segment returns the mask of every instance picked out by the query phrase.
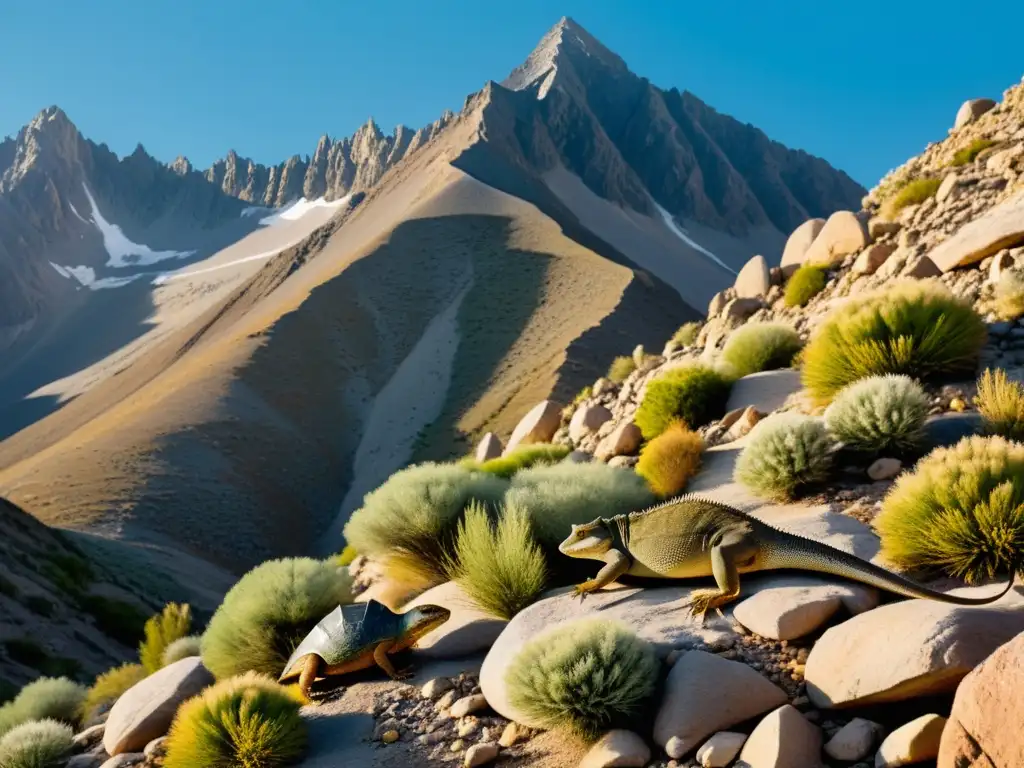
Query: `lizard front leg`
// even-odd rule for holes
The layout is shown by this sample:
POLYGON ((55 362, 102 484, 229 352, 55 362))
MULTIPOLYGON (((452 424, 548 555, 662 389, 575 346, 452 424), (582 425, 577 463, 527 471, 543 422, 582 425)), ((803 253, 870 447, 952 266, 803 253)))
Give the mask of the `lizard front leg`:
POLYGON ((718 590, 698 590, 691 594, 690 606, 692 614, 699 617, 703 625, 707 611, 714 609, 721 613, 720 608, 736 599, 740 593, 739 566, 750 564, 757 554, 757 543, 747 532, 738 531, 725 534, 719 542, 712 547, 710 555, 713 573, 718 590))
POLYGON ((602 558, 606 564, 598 573, 595 578, 576 585, 572 594, 584 599, 587 594, 602 588, 627 572, 631 564, 631 559, 617 549, 610 549, 602 558))
POLYGON ((375 662, 392 680, 399 681, 407 679, 410 675, 406 672, 399 672, 395 668, 387 654, 392 649, 394 644, 389 641, 385 641, 377 644, 373 652, 373 657, 375 662))
POLYGON ((307 700, 310 699, 310 695, 311 687, 317 677, 320 666, 320 658, 314 654, 309 654, 303 660, 298 683, 300 690, 307 700))

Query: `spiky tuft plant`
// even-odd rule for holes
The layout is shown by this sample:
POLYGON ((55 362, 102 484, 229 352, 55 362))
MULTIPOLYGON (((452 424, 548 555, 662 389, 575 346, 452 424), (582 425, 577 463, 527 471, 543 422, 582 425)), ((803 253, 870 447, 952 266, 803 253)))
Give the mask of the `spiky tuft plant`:
POLYGON ((169 644, 189 634, 192 619, 190 606, 186 604, 168 603, 162 612, 148 619, 144 628, 144 639, 139 647, 140 662, 150 675, 164 666, 163 654, 169 644))
POLYGON ((425 463, 412 466, 395 473, 383 484, 365 497, 362 507, 353 514, 344 529, 345 539, 361 553, 384 564, 392 578, 412 583, 435 584, 445 580, 444 559, 452 544, 464 510, 472 500, 496 508, 509 484, 503 478, 474 470, 470 467, 447 464, 425 463))
POLYGON ((190 635, 178 639, 169 644, 164 651, 163 658, 163 666, 167 666, 183 659, 201 655, 201 644, 202 638, 198 635, 190 635))
POLYGON ((973 141, 967 146, 962 148, 955 153, 950 164, 955 167, 966 165, 970 163, 984 150, 996 144, 995 140, 978 138, 973 141))
POLYGON ((629 629, 611 621, 591 619, 574 622, 544 633, 527 643, 509 665, 505 677, 510 704, 525 715, 526 724, 535 727, 566 730, 585 739, 593 740, 609 729, 636 725, 656 687, 660 664, 651 645, 638 637, 629 629))
POLYGON ((732 332, 722 350, 722 360, 731 374, 738 378, 758 372, 790 367, 794 357, 803 345, 799 336, 792 327, 779 323, 749 323, 732 332))
POLYGON ((876 454, 886 453, 903 454, 919 446, 924 438, 924 426, 929 410, 929 400, 921 386, 910 377, 899 375, 885 375, 865 378, 842 389, 824 414, 826 426, 837 440, 853 450, 876 454))
POLYGON ((701 464, 701 456, 704 446, 702 438, 696 433, 688 429, 680 420, 672 424, 660 435, 643 447, 635 472, 645 479, 652 490, 660 497, 674 496, 682 492, 691 478, 697 473, 701 464))
POLYGON ((287 558, 266 562, 246 573, 229 591, 211 620, 201 642, 202 663, 219 680, 252 670, 277 677, 297 645, 319 621, 339 604, 352 602, 351 578, 346 569, 338 569, 333 563, 306 558, 287 558))
POLYGON ((919 379, 972 371, 987 337, 986 325, 970 305, 955 297, 940 283, 930 280, 909 280, 864 298, 851 300, 828 316, 803 352, 803 383, 813 398, 820 404, 827 404, 842 387, 868 376, 889 373, 906 375, 919 379))
POLYGON ((478 504, 470 504, 460 525, 455 547, 455 556, 449 559, 448 569, 450 578, 459 584, 467 595, 486 613, 508 620, 537 599, 546 586, 548 574, 545 555, 533 537, 528 514, 513 506, 507 506, 501 512, 496 525, 492 525, 489 512, 478 504))
POLYGON ((881 215, 886 218, 892 220, 907 206, 920 204, 935 195, 941 183, 941 179, 930 177, 909 181, 901 187, 887 200, 882 204, 881 215))
POLYGON ((882 541, 882 554, 894 564, 910 569, 937 570, 973 583, 1007 572, 1014 563, 1020 565, 1024 549, 1024 445, 995 436, 986 437, 974 436, 965 438, 952 447, 936 449, 918 463, 913 472, 900 477, 888 494, 876 522, 882 541))
POLYGON ((747 444, 738 458, 733 477, 759 496, 782 500, 792 499, 801 488, 824 480, 828 475, 832 461, 832 443, 821 420, 789 412, 775 413, 759 422, 750 433, 747 444))
POLYGON ((301 758, 306 748, 306 725, 298 712, 304 701, 300 694, 256 673, 246 674, 219 682, 183 704, 176 715, 167 741, 166 768, 274 768, 293 764, 301 758))
POLYGON ((632 356, 619 356, 614 359, 609 368, 605 378, 616 384, 621 384, 631 374, 636 370, 637 365, 632 356))
POLYGON ((0 707, 0 737, 15 727, 29 721, 48 719, 56 720, 74 726, 78 724, 82 704, 86 696, 86 687, 64 677, 58 678, 41 678, 23 687, 14 699, 0 707))
POLYGON ((100 714, 104 710, 109 709, 123 693, 148 676, 147 672, 141 664, 126 663, 118 667, 115 667, 97 676, 93 685, 89 689, 81 708, 82 721, 87 722, 100 714))
POLYGON ((815 296, 825 288, 827 271, 823 266, 811 264, 803 264, 792 275, 787 282, 784 295, 784 302, 787 307, 803 307, 815 296))
POLYGON ((723 415, 731 388, 731 381, 721 373, 707 366, 695 363, 670 369, 647 384, 646 392, 635 417, 635 422, 646 440, 652 440, 664 431, 674 421, 681 419, 692 429, 697 429, 723 415))
POLYGON ((671 340, 682 347, 687 347, 693 345, 696 341, 701 329, 701 323, 692 321, 684 324, 672 335, 671 340))
POLYGON ((979 380, 976 404, 983 419, 985 432, 990 435, 996 435, 1020 442, 1024 441, 1024 385, 1017 381, 1010 380, 1004 370, 1000 369, 994 371, 987 369, 979 380))
POLYGON ((23 723, 12 729, 0 739, 0 768, 62 768, 71 752, 73 733, 71 728, 65 724, 52 719, 45 719, 23 723))
POLYGON ((569 446, 541 443, 536 443, 518 447, 508 454, 474 465, 476 470, 507 479, 522 470, 532 466, 545 465, 557 463, 566 457, 570 451, 569 446))

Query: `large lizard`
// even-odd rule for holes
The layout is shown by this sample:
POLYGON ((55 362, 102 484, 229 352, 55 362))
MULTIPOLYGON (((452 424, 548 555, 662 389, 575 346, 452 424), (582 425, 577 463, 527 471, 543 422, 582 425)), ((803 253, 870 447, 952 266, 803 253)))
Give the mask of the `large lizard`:
POLYGON ((570 557, 605 561, 596 577, 576 586, 575 594, 583 597, 624 575, 655 578, 680 579, 713 576, 718 588, 695 591, 689 604, 694 615, 704 618, 705 613, 736 600, 741 592, 739 574, 778 569, 793 569, 820 572, 851 579, 909 597, 930 599, 962 605, 983 605, 999 599, 1012 587, 1016 568, 1012 568, 1009 582, 999 594, 985 598, 965 598, 934 591, 855 556, 822 543, 771 527, 762 521, 723 504, 686 494, 649 509, 572 526, 571 534, 559 545, 559 550, 570 557))

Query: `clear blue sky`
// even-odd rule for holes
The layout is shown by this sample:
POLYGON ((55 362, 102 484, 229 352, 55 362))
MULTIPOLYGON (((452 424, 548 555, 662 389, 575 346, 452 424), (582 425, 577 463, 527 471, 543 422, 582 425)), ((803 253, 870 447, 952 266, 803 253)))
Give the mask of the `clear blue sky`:
POLYGON ((1011 32, 1024 28, 1024 3, 1002 0, 971 4, 972 12, 949 0, 863 0, 858 3, 801 0, 712 2, 681 1, 521 0, 347 2, 343 0, 294 0, 290 3, 230 0, 59 0, 53 3, 0 0, 0 136, 12 134, 45 105, 59 104, 86 135, 124 155, 139 142, 164 162, 182 153, 202 168, 231 148, 266 164, 313 151, 319 134, 347 135, 372 114, 386 131, 401 121, 415 128, 436 118, 445 107, 455 110, 488 79, 501 81, 563 14, 571 16, 626 60, 632 70, 662 87, 688 89, 720 111, 756 125, 776 140, 821 155, 869 188, 886 171, 944 135, 963 99, 980 96, 997 97, 1024 74, 1024 57, 1011 32))

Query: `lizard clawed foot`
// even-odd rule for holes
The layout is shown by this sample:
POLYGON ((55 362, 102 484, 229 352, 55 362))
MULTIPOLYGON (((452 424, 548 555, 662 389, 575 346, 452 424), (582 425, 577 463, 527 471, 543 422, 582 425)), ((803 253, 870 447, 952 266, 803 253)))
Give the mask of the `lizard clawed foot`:
POLYGON ((691 594, 691 601, 687 604, 690 609, 692 615, 699 618, 701 626, 705 623, 707 611, 714 609, 720 615, 724 615, 721 610, 720 606, 728 602, 730 598, 716 590, 697 590, 691 594))
POLYGON ((581 602, 585 599, 587 595, 596 589, 591 580, 583 583, 576 585, 570 595, 573 597, 579 597, 581 602))
POLYGON ((410 679, 414 675, 411 667, 402 670, 395 670, 394 674, 389 675, 390 679, 397 682, 401 682, 410 679))

